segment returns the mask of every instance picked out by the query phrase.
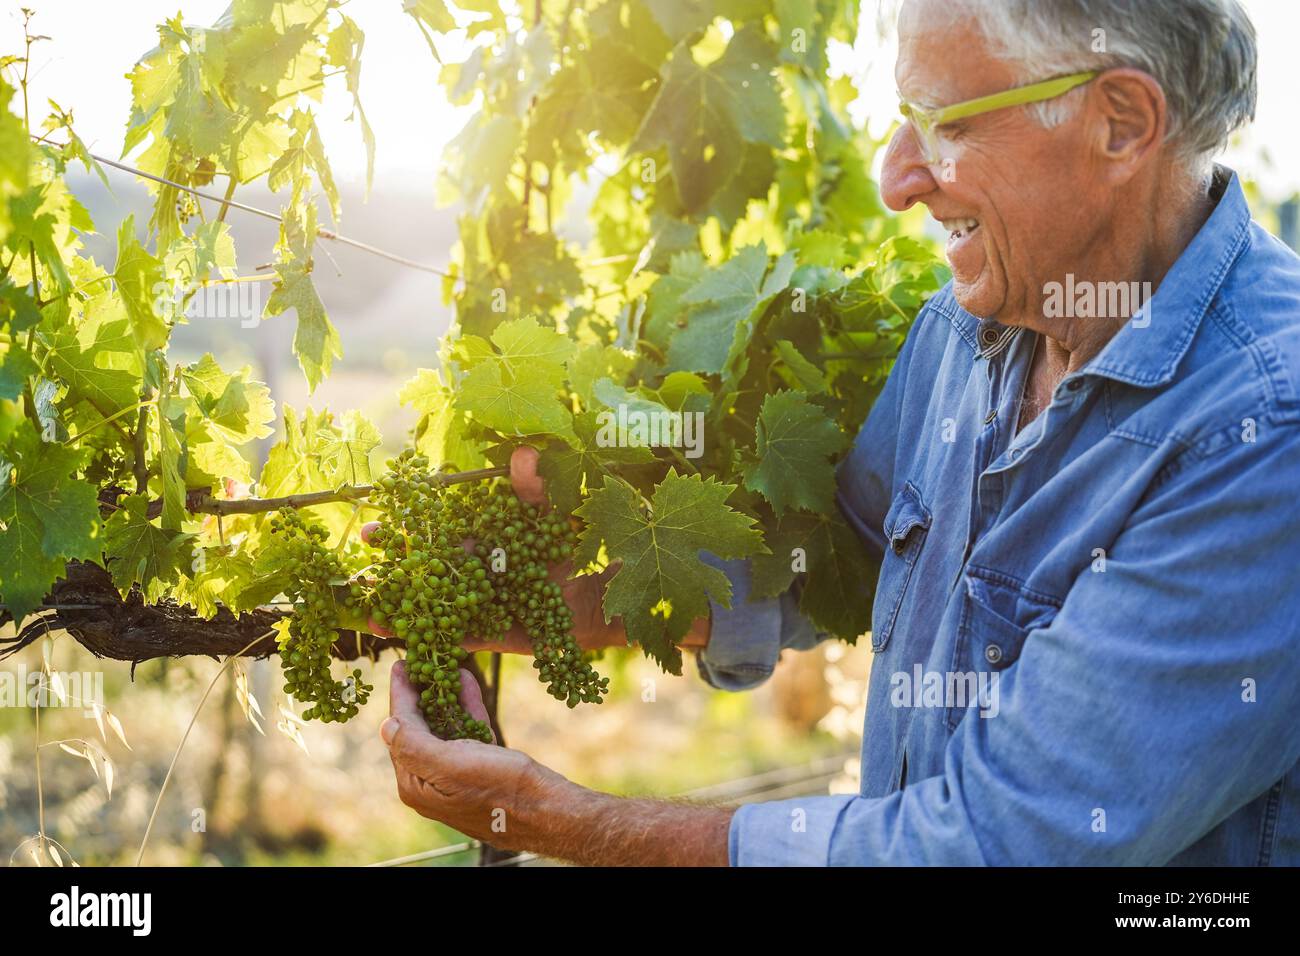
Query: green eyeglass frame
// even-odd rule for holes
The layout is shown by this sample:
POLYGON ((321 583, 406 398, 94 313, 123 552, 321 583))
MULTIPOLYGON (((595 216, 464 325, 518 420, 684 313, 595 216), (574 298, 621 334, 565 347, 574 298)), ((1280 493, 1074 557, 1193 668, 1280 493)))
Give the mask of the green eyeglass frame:
POLYGON ((1010 107, 1046 101, 1055 98, 1088 82, 1100 75, 1100 71, 1089 71, 1055 78, 932 110, 919 107, 900 98, 900 111, 905 119, 912 124, 927 163, 940 164, 938 135, 935 128, 948 123, 1010 107))

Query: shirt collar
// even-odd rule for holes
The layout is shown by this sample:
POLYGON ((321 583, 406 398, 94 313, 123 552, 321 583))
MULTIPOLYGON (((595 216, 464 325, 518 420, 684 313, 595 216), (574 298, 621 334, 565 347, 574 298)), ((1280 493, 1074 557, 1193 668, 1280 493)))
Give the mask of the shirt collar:
MULTIPOLYGON (((1215 166, 1212 194, 1220 197, 1214 211, 1162 281, 1158 290, 1081 372, 1105 376, 1139 386, 1157 386, 1171 380, 1192 339, 1235 260, 1246 244, 1251 219, 1249 209, 1237 174, 1223 166, 1215 166)), ((974 324, 975 343, 981 357, 989 360, 1004 352, 1021 328, 1001 324, 994 319, 978 319, 961 309, 954 300, 951 307, 974 324)))

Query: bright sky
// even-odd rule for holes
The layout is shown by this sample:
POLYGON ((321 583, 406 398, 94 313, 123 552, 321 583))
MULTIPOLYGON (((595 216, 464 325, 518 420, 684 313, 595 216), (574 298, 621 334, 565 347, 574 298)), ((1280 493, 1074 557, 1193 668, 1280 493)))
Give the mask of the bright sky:
MULTIPOLYGON (((20 4, 37 8, 36 31, 53 36, 53 42, 41 44, 34 54, 34 105, 51 96, 74 113, 80 133, 96 152, 115 158, 119 154, 129 108, 129 84, 123 77, 137 58, 155 44, 154 25, 183 9, 187 22, 208 25, 228 7, 224 0, 0 0, 0 53, 21 52, 20 4)), ((387 181, 431 183, 439 152, 463 122, 435 84, 436 69, 425 43, 398 0, 356 0, 346 9, 367 34, 360 92, 378 141, 376 189, 387 181)), ((1294 61, 1300 34, 1300 4, 1294 0, 1244 0, 1258 29, 1261 52, 1260 101, 1256 126, 1227 160, 1241 172, 1258 180, 1270 198, 1280 199, 1300 189, 1300 124, 1296 124, 1294 61)), ((869 120, 873 132, 880 133, 896 116, 892 47, 874 36, 874 13, 868 12, 857 49, 835 59, 857 75, 862 96, 857 116, 869 120)), ((344 121, 350 106, 341 86, 327 97, 321 127, 339 180, 360 180, 364 170, 364 152, 354 125, 344 121)), ((867 0, 866 11, 875 11, 875 0, 867 0)))

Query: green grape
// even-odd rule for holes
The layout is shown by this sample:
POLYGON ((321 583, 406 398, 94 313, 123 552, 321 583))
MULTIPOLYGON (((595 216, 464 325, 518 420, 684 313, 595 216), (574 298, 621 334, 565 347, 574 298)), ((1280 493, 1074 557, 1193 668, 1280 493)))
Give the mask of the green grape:
MULTIPOLYGON (((331 658, 330 649, 337 635, 339 611, 330 589, 330 582, 348 576, 338 556, 323 545, 329 533, 321 525, 309 523, 295 510, 289 509, 279 513, 270 523, 272 533, 283 538, 286 555, 285 568, 291 578, 285 592, 295 603, 295 611, 289 622, 288 639, 281 650, 281 663, 285 680, 284 691, 299 701, 312 704, 301 714, 305 720, 319 719, 324 722, 342 722, 354 717, 374 687, 363 682, 359 668, 342 681, 335 680, 330 671, 331 658)), ((358 613, 366 597, 360 583, 349 586, 342 605, 350 611, 358 613)))
POLYGON ((501 640, 515 623, 525 630, 534 648, 534 665, 551 695, 573 707, 582 702, 601 703, 609 682, 597 674, 572 635, 572 618, 559 586, 547 578, 547 563, 571 555, 578 540, 567 521, 521 503, 504 481, 443 486, 429 470, 429 460, 409 450, 390 463, 391 472, 379 480, 370 501, 384 512, 379 529, 369 541, 381 554, 376 566, 370 616, 389 621, 393 632, 406 639, 407 676, 420 691, 421 708, 431 729, 442 738, 492 740, 489 726, 472 718, 460 704, 459 663, 469 655, 461 645, 467 636, 501 640), (467 538, 475 542, 472 552, 461 545, 467 538))

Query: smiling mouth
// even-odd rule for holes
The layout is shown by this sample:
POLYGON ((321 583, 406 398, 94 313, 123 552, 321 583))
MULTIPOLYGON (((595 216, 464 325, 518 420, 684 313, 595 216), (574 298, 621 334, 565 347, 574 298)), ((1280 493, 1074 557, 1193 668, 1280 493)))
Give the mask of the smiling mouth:
POLYGON ((941 220, 941 226, 950 233, 950 240, 958 240, 967 236, 978 230, 981 224, 975 219, 956 219, 954 220, 941 220))

